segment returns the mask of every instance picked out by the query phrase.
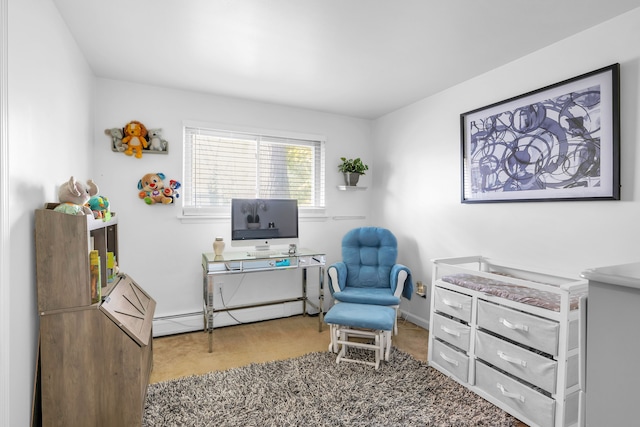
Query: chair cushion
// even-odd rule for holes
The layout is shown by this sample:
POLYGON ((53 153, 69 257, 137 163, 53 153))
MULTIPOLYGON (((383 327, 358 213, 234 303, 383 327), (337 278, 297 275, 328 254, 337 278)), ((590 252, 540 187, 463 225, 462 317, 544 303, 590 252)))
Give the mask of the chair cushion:
POLYGON ((324 321, 328 324, 332 324, 359 328, 372 329, 391 331, 394 326, 396 313, 393 308, 381 306, 344 303, 338 303, 331 307, 324 317, 324 321))
POLYGON ((387 229, 376 227, 362 227, 351 230, 342 239, 342 256, 348 272, 346 280, 347 287, 379 288, 389 288, 390 272, 397 259, 397 241, 394 235, 387 229))
POLYGON ((389 287, 385 288, 369 288, 351 287, 347 286, 342 291, 333 293, 333 298, 339 301, 346 303, 369 304, 385 306, 392 306, 400 304, 400 298, 393 295, 392 291, 389 287))

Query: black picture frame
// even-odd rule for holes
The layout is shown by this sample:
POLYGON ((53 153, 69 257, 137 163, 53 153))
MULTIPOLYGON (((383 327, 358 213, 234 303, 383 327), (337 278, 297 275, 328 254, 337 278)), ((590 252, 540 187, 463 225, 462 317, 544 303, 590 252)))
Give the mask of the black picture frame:
POLYGON ((461 114, 461 203, 468 203, 592 200, 620 200, 620 88, 619 79, 620 67, 618 63, 521 95, 461 114))

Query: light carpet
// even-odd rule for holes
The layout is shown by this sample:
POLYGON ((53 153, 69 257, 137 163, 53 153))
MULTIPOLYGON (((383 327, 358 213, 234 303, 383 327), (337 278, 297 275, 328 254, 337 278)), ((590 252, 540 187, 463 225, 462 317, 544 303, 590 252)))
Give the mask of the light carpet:
POLYGON ((426 364, 393 347, 389 362, 382 362, 378 371, 370 366, 345 362, 335 364, 335 355, 328 352, 319 352, 292 359, 258 364, 153 384, 149 386, 143 423, 144 427, 175 426, 231 426, 235 427, 264 426, 474 426, 508 427, 515 426, 518 421, 506 413, 426 364))

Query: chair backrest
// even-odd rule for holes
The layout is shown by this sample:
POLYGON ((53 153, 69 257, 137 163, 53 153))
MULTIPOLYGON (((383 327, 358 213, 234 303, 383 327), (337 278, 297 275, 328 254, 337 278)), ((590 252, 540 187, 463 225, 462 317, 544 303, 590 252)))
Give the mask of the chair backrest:
POLYGON ((351 230, 342 239, 342 256, 347 268, 347 286, 366 288, 382 288, 390 286, 390 272, 397 259, 397 239, 389 230, 377 227, 362 227, 351 230))

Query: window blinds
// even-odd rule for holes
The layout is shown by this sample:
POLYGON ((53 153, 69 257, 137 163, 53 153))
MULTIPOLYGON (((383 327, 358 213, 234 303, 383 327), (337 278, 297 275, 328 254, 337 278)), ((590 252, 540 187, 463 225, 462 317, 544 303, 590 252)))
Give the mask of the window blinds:
POLYGON ((324 198, 324 141, 268 135, 185 126, 184 131, 184 174, 183 203, 185 215, 196 215, 219 211, 229 207, 231 198, 296 198, 300 208, 324 208, 325 203, 324 198))

